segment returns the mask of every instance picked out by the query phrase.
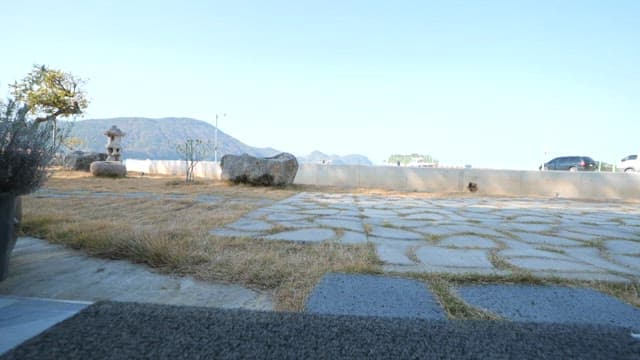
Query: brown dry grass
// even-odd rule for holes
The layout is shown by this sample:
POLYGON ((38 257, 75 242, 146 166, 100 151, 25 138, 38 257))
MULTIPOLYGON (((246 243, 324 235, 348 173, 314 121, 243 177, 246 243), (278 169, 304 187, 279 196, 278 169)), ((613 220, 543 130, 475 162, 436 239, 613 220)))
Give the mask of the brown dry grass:
POLYGON ((270 188, 241 185, 232 185, 226 182, 209 180, 205 181, 199 181, 193 184, 185 184, 184 178, 159 175, 146 175, 142 176, 129 174, 126 178, 96 178, 86 172, 74 171, 55 171, 43 188, 61 191, 73 191, 78 190, 116 192, 122 193, 133 192, 149 192, 163 194, 170 194, 174 193, 194 195, 221 195, 230 197, 249 198, 259 198, 279 200, 287 197, 301 191, 293 186, 278 188, 270 188))
MULTIPOLYGON (((185 194, 183 199, 171 200, 160 197, 140 199, 102 197, 52 198, 24 197, 23 231, 28 234, 83 250, 93 255, 145 263, 162 271, 182 275, 191 275, 206 281, 223 281, 271 291, 275 296, 277 310, 301 311, 308 295, 320 278, 327 272, 381 273, 381 265, 371 244, 346 246, 334 243, 308 244, 268 241, 238 237, 220 237, 209 234, 210 230, 232 222, 260 205, 263 200, 277 201, 301 191, 334 192, 341 193, 347 190, 309 186, 294 186, 276 189, 246 186, 232 186, 221 182, 205 181, 192 185, 184 184, 181 178, 162 176, 133 176, 123 179, 100 179, 81 172, 56 172, 48 182, 46 188, 62 191, 76 191, 143 192, 161 194, 185 194), (209 204, 195 201, 195 196, 203 194, 221 196, 221 201, 209 204)), ((459 285, 492 283, 553 284, 588 287, 613 295, 640 308, 640 283, 621 284, 536 278, 527 273, 517 272, 507 276, 455 275, 447 274, 397 274, 402 276, 417 278, 427 282, 451 319, 498 319, 495 315, 468 305, 456 296, 454 288, 459 285)), ((410 194, 379 190, 358 189, 347 191, 351 193, 384 196, 438 197, 444 194, 410 194)))
POLYGON ((99 179, 75 172, 56 173, 49 181, 46 188, 61 191, 84 190, 88 191, 133 192, 158 193, 158 198, 133 199, 109 197, 44 198, 33 196, 24 196, 23 205, 24 216, 22 232, 83 250, 92 255, 147 264, 164 272, 192 276, 203 280, 237 283, 274 292, 278 310, 302 311, 306 298, 321 276, 330 271, 375 273, 381 270, 372 245, 347 246, 334 243, 302 244, 287 242, 263 241, 250 238, 212 236, 209 231, 233 221, 259 206, 262 200, 279 200, 295 194, 296 190, 290 188, 272 189, 243 186, 232 186, 225 183, 209 181, 194 185, 183 184, 178 178, 151 177, 116 179, 99 179), (195 200, 195 196, 202 194, 221 196, 221 201, 213 203, 203 203, 195 200), (161 194, 184 193, 184 199, 163 199, 161 194))

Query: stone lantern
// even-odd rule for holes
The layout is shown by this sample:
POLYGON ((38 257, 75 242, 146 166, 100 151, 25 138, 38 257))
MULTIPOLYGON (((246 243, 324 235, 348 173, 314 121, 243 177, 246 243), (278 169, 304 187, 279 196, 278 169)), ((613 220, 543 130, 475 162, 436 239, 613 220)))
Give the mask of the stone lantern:
POLYGON ((103 134, 108 137, 107 148, 107 152, 108 156, 106 161, 96 161, 91 163, 90 168, 91 175, 102 177, 122 177, 126 176, 126 168, 121 161, 122 153, 121 140, 125 133, 120 130, 117 126, 114 125, 103 134))
POLYGON ((122 151, 121 144, 121 140, 125 133, 120 130, 117 126, 113 125, 111 128, 104 133, 108 138, 107 148, 107 152, 108 156, 106 160, 109 161, 121 161, 121 155, 122 151))

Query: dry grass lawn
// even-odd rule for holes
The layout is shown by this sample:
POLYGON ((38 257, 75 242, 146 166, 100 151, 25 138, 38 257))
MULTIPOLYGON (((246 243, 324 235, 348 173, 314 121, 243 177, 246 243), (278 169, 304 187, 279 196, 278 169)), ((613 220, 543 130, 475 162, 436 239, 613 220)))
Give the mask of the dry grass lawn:
MULTIPOLYGON (((181 275, 190 275, 202 280, 230 282, 273 292, 277 310, 302 311, 308 295, 321 277, 328 272, 381 273, 381 264, 372 245, 343 245, 335 243, 305 244, 275 241, 263 241, 251 238, 212 236, 208 231, 234 221, 250 211, 264 205, 264 201, 278 201, 302 191, 341 192, 346 190, 308 186, 295 186, 277 189, 246 186, 232 186, 222 182, 208 181, 187 186, 180 178, 161 176, 132 176, 122 179, 104 179, 91 177, 88 173, 57 171, 44 188, 59 191, 83 191, 126 193, 153 193, 159 196, 143 198, 75 196, 71 198, 25 196, 23 202, 24 215, 22 232, 83 250, 92 255, 147 264, 163 272, 181 275), (196 201, 197 195, 213 195, 221 198, 220 202, 208 203, 196 201), (181 199, 166 199, 161 195, 181 194, 181 199)), ((498 319, 496 315, 471 307, 456 296, 454 287, 462 284, 497 283, 557 284, 590 287, 615 296, 626 302, 640 307, 640 283, 617 284, 571 281, 556 279, 541 280, 516 271, 512 276, 476 276, 437 274, 396 274, 422 280, 431 288, 450 318, 459 319, 498 319)), ((440 197, 444 194, 410 194, 379 190, 349 190, 352 193, 389 196, 440 197)))
POLYGON ((231 222, 259 206, 261 201, 284 199, 299 191, 295 188, 274 189, 246 186, 232 186, 225 183, 209 181, 193 185, 185 185, 181 179, 166 177, 130 177, 122 179, 107 179, 95 178, 81 172, 56 172, 44 188, 60 191, 90 190, 122 193, 131 192, 143 192, 161 194, 186 194, 183 199, 165 199, 159 198, 129 199, 122 197, 103 197, 43 198, 25 196, 23 202, 23 233, 86 251, 91 255, 143 263, 167 273, 190 275, 203 280, 239 283, 250 287, 273 291, 278 310, 301 311, 307 296, 322 275, 329 271, 358 272, 379 272, 379 265, 372 246, 347 246, 333 243, 313 244, 299 244, 287 242, 262 241, 249 238, 217 237, 209 234, 210 230, 231 222), (197 202, 194 197, 202 194, 220 196, 221 200, 214 203, 197 202))

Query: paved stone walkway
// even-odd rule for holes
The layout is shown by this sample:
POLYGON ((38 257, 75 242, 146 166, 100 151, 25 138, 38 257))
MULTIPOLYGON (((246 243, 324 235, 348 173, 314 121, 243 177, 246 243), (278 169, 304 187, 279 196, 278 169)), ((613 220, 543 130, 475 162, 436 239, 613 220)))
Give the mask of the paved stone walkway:
MULTIPOLYGON (((273 303, 270 294, 256 291, 238 285, 210 283, 196 280, 190 277, 179 277, 160 274, 141 264, 133 264, 127 261, 95 258, 61 245, 51 244, 46 241, 29 237, 20 237, 12 253, 8 277, 0 283, 0 296, 30 297, 93 302, 103 300, 145 302, 166 304, 232 308, 243 308, 257 310, 273 310, 273 303)), ((2 311, 0 311, 0 330, 2 323, 2 311)))
POLYGON ((635 204, 575 201, 559 199, 469 198, 432 199, 415 196, 376 196, 347 194, 302 193, 254 211, 233 223, 211 231, 213 235, 254 237, 269 240, 283 240, 305 242, 333 241, 345 244, 373 243, 386 272, 437 272, 491 274, 508 274, 514 271, 525 271, 540 277, 628 282, 640 280, 640 208, 635 204))
MULTIPOLYGON (((609 325, 623 327, 631 330, 630 335, 635 339, 640 339, 640 309, 592 289, 555 286, 514 285, 472 285, 455 288, 455 294, 471 306, 492 313, 502 319, 519 322, 609 325)), ((424 282, 395 277, 367 275, 329 273, 324 276, 309 297, 305 307, 305 312, 320 314, 351 315, 439 320, 448 319, 444 311, 424 282)))

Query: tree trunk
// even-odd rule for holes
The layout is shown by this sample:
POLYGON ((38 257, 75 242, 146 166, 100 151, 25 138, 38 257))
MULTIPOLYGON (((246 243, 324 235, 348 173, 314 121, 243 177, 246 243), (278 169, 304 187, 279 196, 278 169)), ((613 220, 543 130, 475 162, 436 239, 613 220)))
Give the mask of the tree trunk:
POLYGON ((9 261, 11 253, 15 245, 17 238, 18 226, 22 213, 20 197, 10 193, 0 193, 0 281, 4 280, 8 275, 9 261))

